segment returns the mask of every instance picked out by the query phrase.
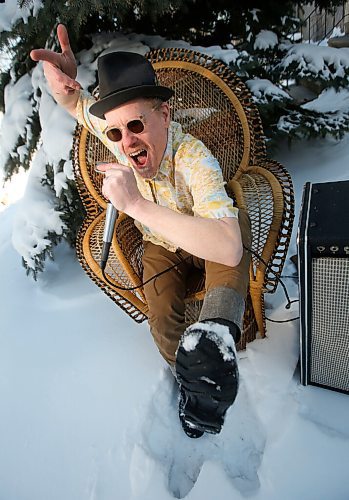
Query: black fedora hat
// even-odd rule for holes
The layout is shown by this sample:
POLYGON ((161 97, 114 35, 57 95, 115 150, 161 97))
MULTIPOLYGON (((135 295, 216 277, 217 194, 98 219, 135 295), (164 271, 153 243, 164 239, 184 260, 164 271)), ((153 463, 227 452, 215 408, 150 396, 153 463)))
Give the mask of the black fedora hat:
POLYGON ((99 92, 100 99, 90 106, 89 111, 94 115, 105 120, 105 112, 109 111, 117 106, 139 97, 156 97, 166 101, 174 94, 173 90, 167 87, 158 85, 155 72, 151 64, 146 58, 139 54, 130 52, 113 52, 101 56, 98 60, 99 92))

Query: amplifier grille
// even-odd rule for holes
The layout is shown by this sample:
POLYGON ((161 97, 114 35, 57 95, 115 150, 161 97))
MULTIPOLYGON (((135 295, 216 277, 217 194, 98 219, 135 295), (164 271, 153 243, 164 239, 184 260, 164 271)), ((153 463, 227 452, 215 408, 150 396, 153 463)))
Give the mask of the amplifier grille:
POLYGON ((312 309, 311 362, 311 382, 347 391, 349 390, 349 258, 322 257, 312 259, 312 309))

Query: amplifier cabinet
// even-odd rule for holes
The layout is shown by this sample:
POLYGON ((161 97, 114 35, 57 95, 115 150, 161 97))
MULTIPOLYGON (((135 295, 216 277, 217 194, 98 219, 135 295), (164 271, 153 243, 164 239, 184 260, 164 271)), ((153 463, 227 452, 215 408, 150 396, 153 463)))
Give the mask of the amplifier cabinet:
POLYGON ((304 186, 302 203, 297 236, 300 307, 300 349, 301 381, 303 385, 311 384, 342 392, 349 393, 349 181, 341 181, 315 184, 308 183, 304 186))

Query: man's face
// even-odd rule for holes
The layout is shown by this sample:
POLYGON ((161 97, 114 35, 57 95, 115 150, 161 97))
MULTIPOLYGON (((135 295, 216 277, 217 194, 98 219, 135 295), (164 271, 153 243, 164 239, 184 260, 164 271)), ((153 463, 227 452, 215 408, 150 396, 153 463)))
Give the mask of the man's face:
POLYGON ((143 99, 136 99, 119 106, 110 111, 105 113, 105 116, 108 128, 115 127, 121 131, 122 135, 121 139, 117 144, 121 152, 127 156, 135 169, 142 177, 147 179, 152 178, 156 175, 162 159, 167 143, 167 131, 170 120, 169 107, 167 103, 159 103, 154 110, 154 101, 143 99), (129 128, 134 120, 141 120, 144 125, 144 130, 139 133, 132 132, 129 128))

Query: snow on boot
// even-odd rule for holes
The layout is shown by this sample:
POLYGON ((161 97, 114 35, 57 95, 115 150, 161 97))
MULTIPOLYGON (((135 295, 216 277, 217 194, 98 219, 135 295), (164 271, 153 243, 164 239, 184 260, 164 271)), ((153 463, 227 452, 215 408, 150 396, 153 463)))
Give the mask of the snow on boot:
POLYGON ((176 372, 178 381, 180 385, 180 405, 179 412, 183 430, 191 437, 200 437, 191 435, 187 431, 206 432, 216 434, 221 431, 227 409, 231 406, 237 395, 239 378, 234 338, 239 337, 239 330, 235 324, 222 320, 222 325, 219 319, 213 321, 207 320, 195 323, 186 329, 182 337, 177 351, 176 362, 176 372))

